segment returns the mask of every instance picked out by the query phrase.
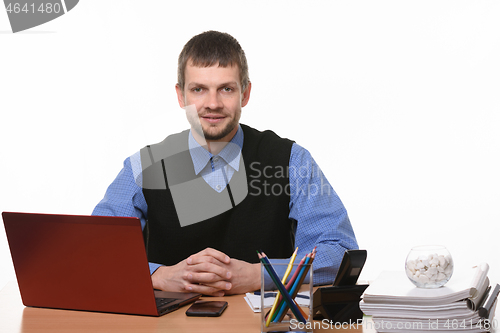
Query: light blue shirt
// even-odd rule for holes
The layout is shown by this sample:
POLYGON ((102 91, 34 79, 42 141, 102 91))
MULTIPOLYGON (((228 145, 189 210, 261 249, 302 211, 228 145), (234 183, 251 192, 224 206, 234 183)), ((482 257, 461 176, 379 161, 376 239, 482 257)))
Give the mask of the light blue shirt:
MULTIPOLYGON (((290 205, 289 219, 296 221, 295 240, 295 247, 298 247, 297 263, 316 246, 317 252, 313 266, 314 284, 332 284, 345 250, 358 248, 355 236, 345 208, 341 201, 308 151, 295 143, 292 146, 289 164, 290 205)), ((142 170, 141 166, 140 151, 124 160, 124 167, 108 188, 104 197, 95 208, 92 215, 116 216, 128 216, 139 217, 144 228, 147 217, 147 205, 141 188, 135 180, 142 170)), ((239 127, 238 131, 228 145, 223 148, 219 154, 213 155, 199 145, 190 133, 188 143, 196 174, 200 174, 203 178, 214 190, 221 192, 239 167, 240 155, 244 140, 243 130, 239 127)), ((161 264, 154 263, 149 263, 151 275, 161 264)), ((272 263, 288 263, 288 259, 273 259, 272 263)), ((266 275, 266 286, 273 286, 272 281, 266 275)), ((285 267, 277 274, 283 274, 285 267)))
POLYGON ((193 161, 195 173, 196 175, 200 174, 203 178, 212 188, 218 192, 222 192, 231 179, 235 171, 239 171, 241 151, 243 147, 243 131, 240 127, 230 143, 225 146, 220 152, 220 153, 214 156, 207 150, 202 147, 194 138, 191 131, 189 135, 188 144, 190 154, 193 161))

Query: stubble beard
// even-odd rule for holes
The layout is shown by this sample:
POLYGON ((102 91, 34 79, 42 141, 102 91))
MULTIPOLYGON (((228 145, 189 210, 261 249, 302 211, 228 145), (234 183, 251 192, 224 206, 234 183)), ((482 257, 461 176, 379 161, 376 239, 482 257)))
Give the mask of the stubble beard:
MULTIPOLYGON (((191 126, 199 135, 204 137, 208 141, 216 141, 221 139, 225 137, 234 130, 234 129, 238 124, 239 120, 239 116, 235 115, 227 125, 222 128, 218 125, 208 125, 208 127, 203 127, 200 119, 189 119, 191 126)), ((196 115, 196 117, 202 117, 197 115, 196 115)))

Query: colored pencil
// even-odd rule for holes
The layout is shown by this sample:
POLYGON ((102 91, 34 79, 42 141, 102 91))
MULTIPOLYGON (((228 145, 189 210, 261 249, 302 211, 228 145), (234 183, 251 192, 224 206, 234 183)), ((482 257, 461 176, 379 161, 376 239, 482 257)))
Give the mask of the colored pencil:
MULTIPOLYGON (((290 260, 284 275, 282 279, 282 283, 285 284, 288 277, 290 273, 293 268, 293 264, 297 254, 298 248, 297 246, 290 260)), ((266 323, 266 327, 268 327, 271 321, 273 315, 275 311, 278 306, 281 293, 278 291, 274 302, 270 312, 268 313, 266 323)), ((293 301, 297 304, 295 300, 293 301)), ((300 311, 300 306, 299 309, 300 311)))
POLYGON ((283 296, 285 301, 288 305, 297 319, 298 320, 303 323, 307 323, 304 317, 300 311, 297 306, 293 301, 285 287, 281 282, 278 277, 267 257, 264 253, 260 253, 257 251, 260 260, 263 264, 268 273, 280 292, 283 296))
MULTIPOLYGON (((308 254, 305 262, 301 270, 301 271, 297 277, 293 282, 292 288, 286 290, 290 291, 289 292, 291 297, 295 298, 313 262, 316 252, 316 246, 312 252, 308 254)), ((283 302, 282 301, 278 308, 279 310, 274 318, 274 322, 282 321, 288 309, 287 303, 283 302)), ((312 281, 309 282, 312 283, 312 281)))
MULTIPOLYGON (((290 291, 292 287, 294 282, 298 276, 304 264, 307 257, 307 255, 305 255, 301 260, 297 268, 292 277, 289 281, 286 286, 287 291, 290 291)), ((278 302, 278 307, 276 308, 280 309, 283 303, 283 299, 280 295, 278 302)), ((271 320, 275 320, 277 316, 278 311, 275 311, 271 319, 271 320)))

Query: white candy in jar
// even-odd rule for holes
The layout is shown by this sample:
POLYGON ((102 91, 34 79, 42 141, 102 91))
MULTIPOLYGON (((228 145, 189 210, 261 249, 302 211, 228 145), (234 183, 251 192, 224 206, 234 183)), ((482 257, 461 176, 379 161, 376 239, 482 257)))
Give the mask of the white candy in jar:
POLYGON ((453 272, 453 263, 450 255, 439 255, 435 252, 434 254, 424 255, 420 255, 417 259, 411 260, 411 259, 406 262, 406 272, 409 278, 422 286, 438 284, 443 281, 447 281, 453 272))

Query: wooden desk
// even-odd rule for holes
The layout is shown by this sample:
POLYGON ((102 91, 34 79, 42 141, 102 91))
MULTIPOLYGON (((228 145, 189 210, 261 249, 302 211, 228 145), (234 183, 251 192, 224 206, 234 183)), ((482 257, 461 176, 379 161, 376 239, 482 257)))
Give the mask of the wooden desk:
MULTIPOLYGON (((91 332, 141 332, 223 332, 260 332, 260 313, 254 313, 247 304, 242 295, 210 298, 212 300, 224 300, 229 303, 228 307, 221 317, 215 318, 189 317, 185 315, 186 307, 160 317, 153 317, 74 311, 23 307, 18 287, 16 282, 9 282, 0 292, 0 332, 4 333, 33 332, 43 332, 52 333, 77 331, 82 333, 91 332)), ((340 329, 345 332, 374 333, 374 330, 360 328, 352 330, 340 329)), ((316 331, 324 332, 328 330, 321 329, 316 331)))

